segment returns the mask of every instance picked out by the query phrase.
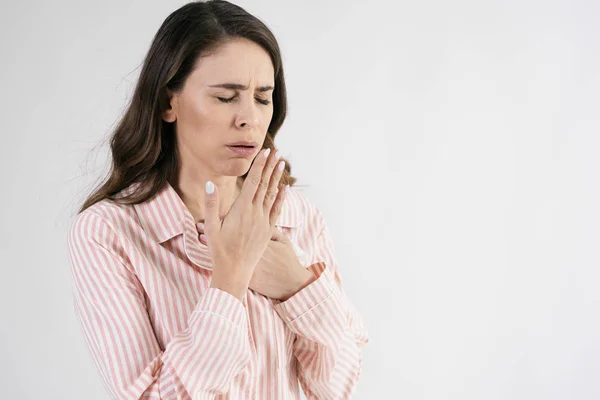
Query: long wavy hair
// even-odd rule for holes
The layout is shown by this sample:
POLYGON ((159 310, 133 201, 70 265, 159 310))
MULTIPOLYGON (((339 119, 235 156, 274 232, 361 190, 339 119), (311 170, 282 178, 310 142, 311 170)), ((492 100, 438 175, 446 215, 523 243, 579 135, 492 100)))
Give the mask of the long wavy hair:
MULTIPOLYGON (((273 93, 273 115, 262 147, 274 149, 274 139, 285 119, 287 110, 286 88, 280 50, 274 35, 264 23, 238 6, 223 0, 212 0, 205 2, 191 2, 178 9, 168 16, 156 34, 143 63, 139 78, 127 108, 110 137, 112 164, 107 176, 84 202, 79 212, 106 198, 122 204, 138 204, 152 198, 179 170, 178 156, 174 124, 163 121, 162 115, 169 105, 168 89, 175 93, 181 91, 187 78, 194 68, 199 58, 207 55, 228 41, 237 38, 246 38, 263 47, 269 54, 274 67, 275 87, 273 93), (133 183, 138 184, 135 190, 123 196, 118 194, 133 183)), ((297 180, 292 176, 290 164, 286 162, 280 186, 293 185, 297 180)), ((240 178, 246 179, 247 173, 240 178)))

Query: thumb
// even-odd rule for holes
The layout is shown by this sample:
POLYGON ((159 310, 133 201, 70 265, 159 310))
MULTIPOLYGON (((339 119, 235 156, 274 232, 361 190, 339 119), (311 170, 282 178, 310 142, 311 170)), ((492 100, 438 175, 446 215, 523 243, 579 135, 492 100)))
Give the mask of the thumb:
POLYGON ((219 202, 218 189, 216 185, 211 181, 207 181, 205 187, 205 218, 204 229, 206 234, 209 235, 219 230, 220 223, 219 212, 219 202))

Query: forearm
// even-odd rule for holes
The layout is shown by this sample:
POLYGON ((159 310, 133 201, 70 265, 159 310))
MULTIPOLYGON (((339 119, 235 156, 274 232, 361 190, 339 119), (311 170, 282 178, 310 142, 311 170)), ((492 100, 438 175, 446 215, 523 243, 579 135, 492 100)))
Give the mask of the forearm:
POLYGON ((298 336, 293 348, 299 363, 299 374, 308 399, 332 398, 345 399, 350 397, 359 377, 362 361, 361 349, 368 341, 368 335, 362 324, 361 318, 349 303, 344 293, 327 270, 324 263, 315 264, 313 269, 322 271, 317 279, 287 301, 276 305, 275 309, 293 332, 298 336))

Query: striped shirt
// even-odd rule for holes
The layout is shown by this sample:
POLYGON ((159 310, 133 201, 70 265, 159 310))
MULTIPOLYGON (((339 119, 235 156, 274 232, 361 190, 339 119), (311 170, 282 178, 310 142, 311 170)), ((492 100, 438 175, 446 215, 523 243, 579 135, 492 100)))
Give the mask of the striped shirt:
MULTIPOLYGON (((290 187, 276 225, 294 244, 300 260, 317 277, 313 282, 285 301, 270 299, 249 288, 243 301, 217 288, 210 288, 212 265, 207 246, 200 242, 194 218, 171 185, 167 184, 155 197, 139 205, 120 205, 106 198, 76 216, 69 232, 68 243, 73 283, 74 308, 91 355, 104 384, 113 399, 153 398, 158 399, 299 399, 299 384, 308 399, 350 399, 360 374, 362 360, 361 348, 370 341, 361 317, 345 295, 329 232, 320 211, 295 189, 290 187)), ((134 190, 134 184, 122 192, 134 190)))

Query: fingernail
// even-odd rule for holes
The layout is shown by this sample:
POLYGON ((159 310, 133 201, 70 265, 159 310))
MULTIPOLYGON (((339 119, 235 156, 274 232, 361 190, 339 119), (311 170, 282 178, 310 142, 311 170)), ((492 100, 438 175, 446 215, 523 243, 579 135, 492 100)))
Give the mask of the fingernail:
POLYGON ((269 155, 271 150, 269 147, 264 153, 264 157, 267 158, 269 155))
POLYGON ((278 170, 281 171, 283 170, 285 165, 285 161, 281 161, 278 166, 278 170))
POLYGON ((204 228, 204 223, 199 222, 198 224, 197 222, 197 228, 201 230, 205 229, 204 228))
POLYGON ((214 191, 214 185, 211 181, 207 181, 206 184, 206 188, 205 186, 206 191, 208 194, 212 194, 214 191))
POLYGON ((279 150, 277 150, 277 152, 275 154, 275 159, 278 160, 281 156, 281 154, 279 150))
POLYGON ((204 234, 200 234, 200 240, 206 242, 206 236, 204 234))

